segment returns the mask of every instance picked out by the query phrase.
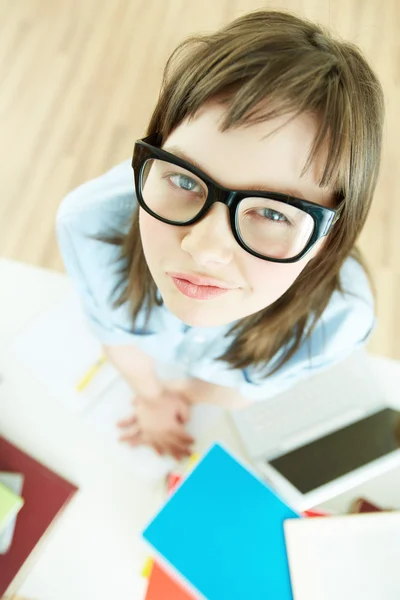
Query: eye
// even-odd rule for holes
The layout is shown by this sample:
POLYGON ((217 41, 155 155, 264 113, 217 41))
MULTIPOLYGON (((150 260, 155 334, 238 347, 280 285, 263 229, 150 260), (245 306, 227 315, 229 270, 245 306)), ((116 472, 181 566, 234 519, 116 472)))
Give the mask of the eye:
POLYGON ((185 175, 181 174, 169 174, 168 178, 171 183, 177 187, 185 191, 194 192, 198 192, 202 190, 196 180, 185 175))
POLYGON ((286 216, 279 212, 270 208, 263 208, 265 209, 260 209, 259 213, 265 218, 271 221, 280 222, 284 222, 288 224, 290 224, 290 222, 287 218, 286 216))

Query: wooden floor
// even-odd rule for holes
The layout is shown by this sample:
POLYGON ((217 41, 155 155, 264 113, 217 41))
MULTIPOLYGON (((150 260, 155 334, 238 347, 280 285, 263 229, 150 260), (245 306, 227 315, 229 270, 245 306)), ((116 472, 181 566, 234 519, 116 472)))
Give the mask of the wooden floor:
POLYGON ((284 0, 264 3, 256 0, 44 0, 0 0, 0 128, 1 150, 0 183, 0 255, 59 270, 63 269, 54 234, 54 217, 59 203, 65 193, 80 183, 99 174, 130 155, 134 140, 143 134, 158 92, 163 67, 168 56, 178 42, 192 32, 211 30, 248 11, 263 7, 289 9, 327 25, 342 37, 352 40, 362 48, 381 78, 386 93, 387 115, 384 159, 374 207, 360 242, 372 270, 377 287, 379 325, 370 346, 373 351, 400 360, 400 200, 399 157, 400 135, 400 0, 284 0))

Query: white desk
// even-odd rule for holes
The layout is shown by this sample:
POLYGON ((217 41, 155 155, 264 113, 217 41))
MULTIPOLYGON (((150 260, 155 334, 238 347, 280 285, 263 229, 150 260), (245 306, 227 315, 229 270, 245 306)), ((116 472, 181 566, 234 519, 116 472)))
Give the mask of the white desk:
MULTIPOLYGON (((82 420, 80 416, 72 413, 32 375, 21 369, 7 351, 9 342, 37 313, 61 299, 70 290, 70 283, 65 276, 2 259, 0 263, 0 371, 6 380, 0 385, 0 432, 33 456, 79 486, 80 490, 63 515, 50 535, 20 590, 22 595, 40 600, 108 600, 116 598, 139 600, 143 597, 146 583, 139 575, 148 550, 140 538, 140 532, 164 499, 163 482, 134 476, 124 468, 117 456, 82 420)), ((351 499, 362 493, 384 505, 400 506, 400 469, 376 479, 328 503, 327 506, 346 512, 351 499)), ((221 417, 217 424, 197 442, 200 451, 217 438, 237 453, 242 453, 240 444, 225 418, 221 417)), ((400 367, 396 362, 378 359, 376 363, 391 400, 398 403, 396 383, 400 381, 400 367)))

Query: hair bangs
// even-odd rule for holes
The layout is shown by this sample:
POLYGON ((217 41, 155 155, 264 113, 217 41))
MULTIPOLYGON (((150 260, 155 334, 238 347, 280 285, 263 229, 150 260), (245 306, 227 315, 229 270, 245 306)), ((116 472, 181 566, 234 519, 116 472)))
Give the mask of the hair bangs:
MULTIPOLYGON (((295 68, 281 75, 280 81, 276 82, 274 75, 265 69, 256 78, 250 79, 239 87, 226 89, 224 94, 218 97, 219 101, 227 105, 227 111, 221 126, 221 132, 233 127, 249 126, 289 114, 288 122, 304 113, 314 114, 318 121, 318 132, 306 161, 302 175, 308 170, 318 155, 323 151, 325 159, 319 183, 321 187, 329 187, 340 196, 345 195, 349 187, 349 180, 351 109, 351 102, 342 85, 337 71, 329 65, 329 70, 326 74, 327 66, 318 73, 313 72, 311 77, 310 72, 304 73, 304 80, 299 78, 295 68), (304 84, 310 82, 310 78, 315 82, 312 86, 304 84)), ((285 123, 275 129, 271 134, 286 124, 285 123)))

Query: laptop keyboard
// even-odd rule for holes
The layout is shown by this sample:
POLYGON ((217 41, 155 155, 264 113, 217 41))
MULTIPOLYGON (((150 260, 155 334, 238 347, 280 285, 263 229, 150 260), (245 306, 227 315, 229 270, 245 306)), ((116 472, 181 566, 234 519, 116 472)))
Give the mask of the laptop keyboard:
POLYGON ((321 435, 328 431, 344 425, 364 412, 364 408, 350 408, 348 403, 338 401, 335 406, 324 406, 325 410, 321 412, 321 397, 317 398, 309 397, 307 402, 302 402, 300 411, 299 404, 294 401, 285 403, 284 409, 275 403, 272 407, 268 402, 260 403, 243 415, 241 428, 248 430, 242 433, 246 439, 251 437, 251 445, 261 448, 261 452, 286 449, 286 447, 295 446, 310 438, 314 439, 318 437, 317 432, 321 435))
POLYGON ((366 358, 352 357, 334 368, 321 372, 309 379, 302 381, 290 390, 268 400, 255 403, 250 407, 232 414, 236 426, 247 450, 251 457, 270 456, 301 445, 319 437, 330 431, 340 428, 374 410, 378 406, 384 402, 374 379, 366 370, 366 358))

